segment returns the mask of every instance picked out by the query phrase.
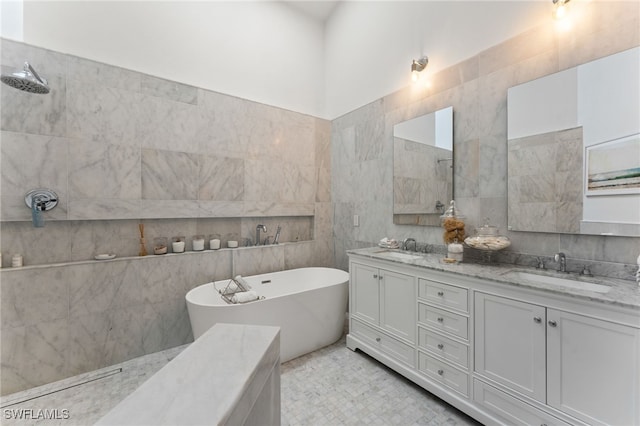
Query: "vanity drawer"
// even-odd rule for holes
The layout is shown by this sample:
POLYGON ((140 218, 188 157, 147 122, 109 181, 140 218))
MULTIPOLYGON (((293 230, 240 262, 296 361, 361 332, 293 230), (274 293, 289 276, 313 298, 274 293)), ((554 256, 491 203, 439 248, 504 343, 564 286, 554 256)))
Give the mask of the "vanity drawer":
POLYGON ((418 321, 423 324, 439 330, 443 332, 449 333, 466 340, 468 339, 468 318, 462 315, 457 314, 433 307, 422 303, 418 303, 418 321))
POLYGON ((468 313, 468 290, 464 288, 426 279, 420 278, 419 281, 419 288, 418 293, 420 298, 430 303, 467 313, 468 313))
POLYGON ((568 424, 528 404, 477 379, 474 379, 473 394, 473 400, 480 405, 489 411, 500 420, 507 424, 542 425, 558 425, 567 426, 568 424))
POLYGON ((418 330, 419 333, 418 344, 420 348, 432 353, 436 356, 444 359, 465 369, 469 369, 469 350, 468 345, 453 340, 432 331, 419 327, 418 330))
POLYGON ((415 368, 415 351, 414 347, 406 344, 358 321, 352 318, 350 332, 355 336, 360 338, 368 344, 389 356, 410 366, 415 368))
POLYGON ((437 359, 421 352, 419 352, 419 363, 418 370, 430 378, 465 396, 469 396, 469 378, 468 374, 437 359))

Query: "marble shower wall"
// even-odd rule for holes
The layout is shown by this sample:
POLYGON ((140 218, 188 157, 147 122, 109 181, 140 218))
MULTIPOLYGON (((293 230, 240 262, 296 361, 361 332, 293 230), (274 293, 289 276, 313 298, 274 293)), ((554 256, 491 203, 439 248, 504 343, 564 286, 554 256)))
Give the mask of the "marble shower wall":
POLYGON ((348 266, 345 250, 373 245, 385 236, 399 239, 410 237, 431 244, 442 244, 442 230, 436 227, 393 225, 393 126, 398 123, 449 106, 454 106, 454 197, 459 207, 468 217, 468 227, 471 231, 487 217, 512 239, 512 246, 505 255, 513 261, 523 254, 549 256, 559 251, 565 251, 571 265, 574 259, 602 262, 602 271, 623 263, 627 271, 632 271, 638 252, 638 238, 507 231, 507 89, 512 86, 640 45, 640 5, 636 2, 591 2, 587 11, 568 33, 555 30, 553 22, 523 33, 432 76, 432 87, 428 89, 410 86, 332 121, 332 199, 334 206, 334 228, 337 266, 346 270, 348 266), (353 217, 358 214, 360 225, 353 227, 353 217))
POLYGON ((0 38, 2 72, 13 72, 27 60, 50 82, 51 93, 43 96, 24 93, 3 85, 0 89, 1 107, 0 128, 0 250, 5 254, 0 274, 1 394, 11 393, 192 341, 184 296, 191 287, 216 279, 310 266, 333 266, 330 122, 323 120, 0 38), (136 257, 139 249, 138 223, 145 224, 146 249, 150 254, 154 237, 186 236, 189 251, 193 234, 220 235, 223 245, 229 240, 255 239, 256 224, 267 224, 267 236, 273 237, 278 225, 283 226, 279 245, 161 256, 136 257), (24 199, 27 190, 45 186, 58 192, 60 204, 45 215, 45 228, 33 228, 24 199), (25 268, 9 268, 13 252, 24 255, 25 268), (107 262, 91 261, 96 253, 115 253, 119 258, 107 262))
POLYGON ((256 224, 266 222, 274 224, 267 235, 274 235, 278 223, 283 227, 281 241, 318 240, 319 251, 309 260, 309 264, 326 264, 332 257, 330 201, 330 123, 325 120, 169 81, 132 71, 0 38, 2 72, 12 72, 27 60, 50 81, 51 93, 42 97, 2 86, 0 212, 2 227, 0 247, 8 259, 11 253, 23 253, 26 265, 86 260, 105 250, 124 256, 136 255, 137 221, 143 220, 149 230, 147 241, 150 246, 152 237, 218 233, 225 239, 254 238, 256 224), (44 214, 47 225, 42 229, 29 228, 30 212, 23 202, 28 189, 46 187, 56 191, 60 201, 55 209, 44 214))

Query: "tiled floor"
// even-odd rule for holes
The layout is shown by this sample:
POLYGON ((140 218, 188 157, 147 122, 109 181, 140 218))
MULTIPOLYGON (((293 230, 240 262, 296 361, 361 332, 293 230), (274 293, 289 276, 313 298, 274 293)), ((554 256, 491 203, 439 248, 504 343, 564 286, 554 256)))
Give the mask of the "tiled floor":
MULTIPOLYGON (((305 425, 476 425, 476 422, 364 354, 346 349, 344 338, 337 343, 281 365, 282 425, 305 425)), ((2 411, 0 421, 2 425, 90 425, 99 419, 121 400, 187 346, 183 346, 132 360, 121 364, 6 397, 1 400, 2 411), (39 414, 38 410, 57 410, 58 417, 66 417, 64 410, 68 410, 68 418, 55 420, 25 420, 19 421, 9 418, 20 409, 27 409, 33 418, 39 414), (66 387, 70 388, 31 400, 34 396, 66 387), (19 400, 24 401, 16 404, 6 405, 19 400)))

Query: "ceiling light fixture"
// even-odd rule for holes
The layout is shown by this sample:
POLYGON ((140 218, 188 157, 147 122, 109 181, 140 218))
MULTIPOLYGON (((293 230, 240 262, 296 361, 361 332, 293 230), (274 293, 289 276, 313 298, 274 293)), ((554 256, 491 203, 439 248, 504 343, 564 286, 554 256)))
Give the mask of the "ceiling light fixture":
POLYGON ((560 20, 566 17, 568 12, 568 4, 570 0, 552 0, 552 2, 554 6, 553 15, 554 19, 559 20, 560 20))
POLYGON ((427 66, 428 62, 428 58, 427 56, 423 56, 418 60, 413 60, 411 67, 411 77, 413 82, 417 81, 419 77, 419 73, 423 71, 427 66))

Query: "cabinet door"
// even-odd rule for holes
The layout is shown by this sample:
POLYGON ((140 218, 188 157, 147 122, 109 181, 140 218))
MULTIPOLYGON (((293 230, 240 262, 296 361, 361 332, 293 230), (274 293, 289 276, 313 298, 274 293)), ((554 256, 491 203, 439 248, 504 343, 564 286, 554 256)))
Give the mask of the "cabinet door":
POLYGON ((415 314, 416 306, 416 291, 415 278, 411 276, 407 275, 380 269, 380 290, 381 298, 380 325, 384 329, 399 337, 415 342, 416 324, 416 318, 415 314))
POLYGON ((514 390, 544 403, 546 398, 545 384, 546 374, 545 357, 545 308, 540 306, 501 297, 475 292, 475 371, 514 390))
POLYGON ((376 325, 379 325, 379 276, 378 269, 356 263, 351 263, 351 283, 352 290, 350 295, 351 299, 351 315, 352 315, 376 325))
POLYGON ((548 404, 564 412, 591 424, 632 425, 640 425, 640 330, 626 326, 566 312, 548 309, 547 315, 548 355, 548 404))

